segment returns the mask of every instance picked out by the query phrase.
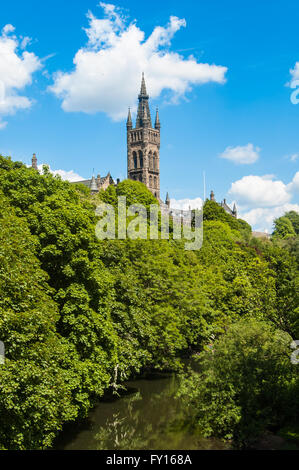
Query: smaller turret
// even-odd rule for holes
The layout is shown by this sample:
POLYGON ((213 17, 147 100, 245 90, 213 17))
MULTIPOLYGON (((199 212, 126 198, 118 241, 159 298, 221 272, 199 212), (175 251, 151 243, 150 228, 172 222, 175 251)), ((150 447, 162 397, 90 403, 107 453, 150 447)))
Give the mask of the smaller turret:
POLYGON ((166 196, 165 203, 168 207, 169 209, 170 205, 170 200, 168 192, 167 192, 166 196))
POLYGON ((211 190, 210 197, 210 201, 215 201, 215 195, 213 191, 214 190, 211 190))
POLYGON ((160 130, 161 124, 160 126, 159 114, 158 109, 157 107, 156 112, 155 125, 155 129, 160 130))
POLYGON ((236 205, 234 202, 233 211, 232 212, 235 218, 236 217, 237 219, 237 210, 236 205))
POLYGON ((90 189, 91 191, 91 193, 95 193, 98 192, 98 188, 96 182, 95 176, 93 175, 92 177, 90 189))
POLYGON ((128 131, 130 128, 131 130, 133 126, 132 122, 131 111, 129 107, 128 114, 127 123, 127 127, 128 131))
POLYGON ((33 169, 38 170, 37 163, 37 158, 35 153, 34 152, 32 159, 32 168, 35 168, 33 169))

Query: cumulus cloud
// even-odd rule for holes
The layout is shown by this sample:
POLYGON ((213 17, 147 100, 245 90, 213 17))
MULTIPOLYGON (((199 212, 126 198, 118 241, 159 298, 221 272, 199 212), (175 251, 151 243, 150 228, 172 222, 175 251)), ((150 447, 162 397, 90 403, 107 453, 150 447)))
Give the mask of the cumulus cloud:
POLYGON ((201 209, 202 207, 203 201, 202 199, 198 197, 199 198, 190 199, 186 198, 186 199, 177 200, 173 198, 170 199, 170 204, 171 208, 181 210, 197 209, 201 209))
POLYGON ((254 147, 252 143, 248 143, 246 146, 227 147, 223 153, 219 155, 219 157, 232 161, 237 164, 250 164, 254 163, 258 160, 259 156, 260 148, 254 147))
POLYGON ((299 193, 299 172, 296 172, 296 173, 291 183, 290 182, 287 186, 288 191, 292 193, 299 193))
POLYGON ((261 176, 250 175, 244 177, 237 181, 232 183, 231 187, 228 194, 236 199, 238 203, 245 206, 272 207, 288 203, 292 197, 287 186, 281 181, 272 179, 271 175, 261 176))
POLYGON ((37 70, 41 68, 41 61, 36 55, 25 50, 21 54, 18 48, 25 48, 28 43, 27 38, 19 38, 13 34, 15 29, 11 24, 6 24, 3 29, 0 38, 0 129, 3 129, 7 124, 2 117, 14 114, 17 110, 29 108, 33 103, 28 97, 20 95, 19 92, 32 83, 32 76, 37 70))
POLYGON ((259 176, 253 175, 245 176, 232 184, 228 194, 233 197, 237 202, 239 217, 245 220, 257 230, 271 232, 273 228, 273 220, 288 211, 293 210, 299 212, 299 205, 291 202, 292 198, 299 190, 299 172, 297 172, 291 182, 287 184, 280 180, 276 180, 274 175, 269 175, 259 176))
MULTIPOLYGON (((54 176, 58 175, 64 180, 72 182, 80 181, 85 179, 73 171, 74 170, 67 171, 60 169, 56 170, 52 170, 48 164, 49 170, 54 176)), ((45 164, 41 164, 37 166, 39 171, 41 174, 43 171, 43 165, 45 164)))
POLYGON ((198 63, 195 58, 191 56, 187 59, 175 52, 170 51, 171 40, 177 31, 186 26, 186 21, 172 15, 167 26, 157 26, 147 39, 144 32, 137 26, 136 22, 129 23, 120 10, 113 5, 100 2, 100 6, 103 10, 103 19, 96 18, 90 11, 87 15, 89 25, 85 30, 88 39, 86 45, 77 51, 73 60, 74 70, 65 73, 60 71, 55 74, 54 83, 49 89, 62 100, 62 108, 68 112, 80 111, 86 113, 105 112, 113 119, 118 120, 125 117, 129 105, 135 112, 136 91, 140 84, 141 73, 145 72, 148 88, 152 97, 157 98, 164 89, 170 92, 172 101, 176 101, 195 85, 211 82, 224 84, 227 67, 204 63, 198 63))
POLYGON ((246 212, 240 212, 239 217, 245 220, 257 231, 265 232, 270 233, 273 231, 273 225, 274 219, 279 217, 283 215, 289 211, 295 211, 299 213, 299 204, 292 204, 288 203, 272 208, 256 208, 246 212))

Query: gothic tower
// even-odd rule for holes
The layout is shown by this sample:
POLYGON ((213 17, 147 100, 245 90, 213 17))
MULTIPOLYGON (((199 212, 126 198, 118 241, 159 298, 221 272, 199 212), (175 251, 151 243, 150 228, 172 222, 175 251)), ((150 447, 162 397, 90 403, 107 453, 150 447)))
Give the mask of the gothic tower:
POLYGON ((129 108, 127 123, 127 155, 128 177, 130 179, 139 181, 144 183, 157 199, 160 200, 160 173, 159 169, 160 131, 160 124, 158 110, 156 112, 156 116, 154 128, 152 126, 151 116, 149 106, 149 95, 147 94, 144 76, 142 73, 141 89, 138 98, 139 102, 135 129, 133 127, 130 109, 129 108))

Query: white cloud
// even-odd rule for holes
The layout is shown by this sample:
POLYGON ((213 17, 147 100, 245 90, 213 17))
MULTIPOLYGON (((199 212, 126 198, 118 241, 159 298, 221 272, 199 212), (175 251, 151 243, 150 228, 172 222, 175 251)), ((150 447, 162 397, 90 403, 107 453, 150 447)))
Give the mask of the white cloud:
MULTIPOLYGON (((67 171, 59 169, 57 170, 53 170, 47 165, 49 167, 49 171, 55 176, 58 175, 64 180, 72 182, 80 181, 85 179, 73 171, 74 170, 67 171)), ((39 164, 38 167, 39 172, 42 173, 44 164, 39 164)))
POLYGON ((174 209, 183 210, 189 210, 189 208, 194 209, 201 209, 203 202, 202 198, 197 197, 199 198, 190 199, 186 198, 186 199, 177 200, 173 198, 170 199, 170 207, 174 209))
POLYGON ((259 156, 260 148, 254 147, 252 143, 248 143, 246 146, 227 147, 223 153, 219 155, 219 157, 232 161, 237 164, 250 164, 254 163, 258 160, 259 156))
POLYGON ((287 185, 287 188, 289 192, 294 193, 299 192, 299 172, 296 172, 296 173, 292 181, 292 182, 287 185))
POLYGON ((22 38, 20 46, 22 49, 26 49, 27 46, 31 43, 32 39, 32 38, 26 36, 22 38))
POLYGON ((258 176, 254 175, 245 176, 232 184, 228 194, 234 197, 237 202, 238 213, 239 217, 247 221, 255 230, 272 232, 273 228, 273 220, 278 217, 282 216, 286 212, 292 210, 299 212, 299 205, 291 202, 292 198, 297 191, 299 192, 299 172, 297 172, 291 182, 287 184, 279 180, 275 180, 275 175, 258 176))
POLYGON ((15 31, 15 27, 14 26, 10 24, 6 24, 3 28, 2 31, 4 36, 5 35, 6 35, 15 31))
POLYGON ((86 46, 78 50, 73 60, 74 68, 71 72, 66 73, 59 71, 54 78, 54 83, 50 90, 58 97, 62 99, 62 108, 68 112, 81 111, 87 113, 104 112, 116 120, 121 119, 126 116, 128 105, 135 111, 136 91, 140 85, 141 73, 145 72, 147 85, 153 98, 157 98, 164 89, 170 91, 173 102, 182 97, 195 85, 211 82, 224 83, 225 79, 226 67, 197 62, 195 58, 191 56, 186 59, 182 56, 169 50, 172 38, 178 30, 186 26, 186 20, 172 16, 166 27, 157 26, 146 40, 144 32, 133 21, 129 24, 118 8, 111 4, 100 3, 104 14, 102 19, 98 19, 89 11, 88 16, 89 26, 85 29, 88 39, 86 46))
POLYGON ((251 207, 255 206, 258 207, 274 207, 288 203, 292 198, 287 186, 282 181, 270 179, 270 175, 262 176, 248 175, 250 176, 245 176, 241 179, 232 183, 231 187, 228 194, 236 199, 240 205, 251 207))
POLYGON ((279 217, 283 215, 289 211, 295 211, 299 213, 299 204, 292 204, 288 203, 272 208, 256 208, 246 212, 240 212, 239 217, 245 220, 257 231, 265 232, 270 233, 273 231, 273 223, 274 219, 279 217))
POLYGON ((293 81, 299 79, 299 62, 296 62, 294 68, 289 70, 292 78, 291 83, 289 85, 292 89, 294 86, 292 84, 293 81))
POLYGON ((8 24, 2 30, 0 38, 0 129, 4 128, 7 122, 3 121, 3 116, 11 115, 20 109, 25 109, 30 107, 32 102, 28 97, 19 95, 19 92, 32 83, 32 74, 41 67, 41 63, 38 57, 33 53, 26 51, 19 53, 18 49, 22 44, 26 46, 23 40, 12 34, 15 29, 12 25, 8 24))

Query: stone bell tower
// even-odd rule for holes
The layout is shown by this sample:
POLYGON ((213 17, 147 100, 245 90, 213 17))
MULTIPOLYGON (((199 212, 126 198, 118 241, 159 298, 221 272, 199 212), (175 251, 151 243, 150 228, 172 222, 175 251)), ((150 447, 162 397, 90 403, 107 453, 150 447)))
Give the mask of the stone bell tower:
POLYGON ((160 134, 160 124, 158 110, 157 108, 154 129, 152 126, 151 116, 149 106, 149 95, 147 94, 144 74, 142 74, 141 90, 138 98, 139 102, 135 129, 133 127, 130 109, 129 108, 127 123, 127 156, 128 178, 134 180, 144 183, 157 199, 160 200, 160 172, 159 168, 160 134))

